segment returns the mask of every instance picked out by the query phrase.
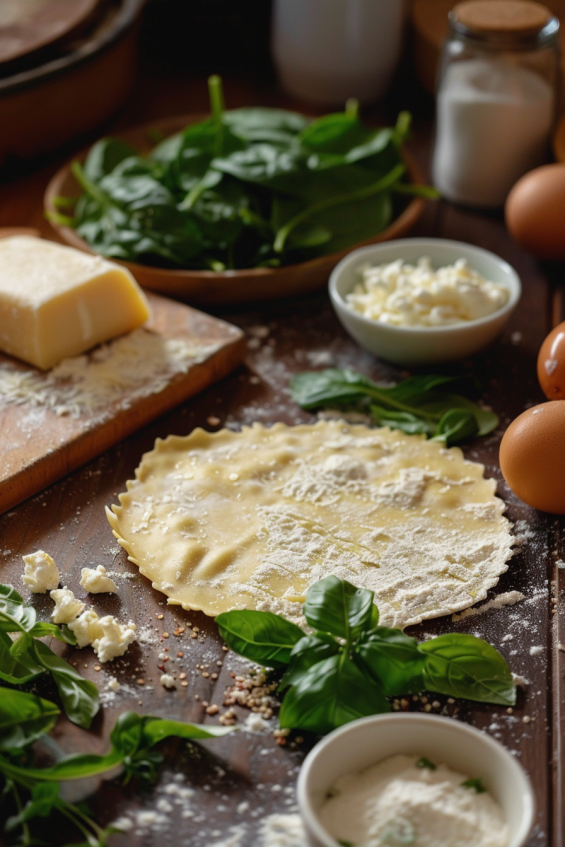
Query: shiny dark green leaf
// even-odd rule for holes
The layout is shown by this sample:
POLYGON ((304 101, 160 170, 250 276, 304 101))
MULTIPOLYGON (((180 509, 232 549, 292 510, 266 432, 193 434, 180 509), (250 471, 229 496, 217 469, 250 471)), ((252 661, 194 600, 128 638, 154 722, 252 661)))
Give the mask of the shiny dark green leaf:
POLYGON ((250 660, 269 667, 278 668, 288 665, 293 647, 304 635, 300 627, 273 613, 253 610, 236 610, 218 615, 215 620, 219 628, 220 636, 232 650, 250 660))
POLYGON ((0 751, 7 752, 26 747, 51 730, 55 724, 60 711, 55 704, 30 693, 0 687, 0 751))
POLYGON ((420 644, 419 649, 425 659, 423 677, 425 689, 453 697, 511 706, 515 704, 516 690, 509 667, 499 652, 488 643, 474 636, 466 634, 451 633, 442 635, 420 644))
POLYGON ((309 625, 315 629, 324 632, 343 638, 350 642, 357 638, 371 623, 374 595, 372 591, 358 588, 346 581, 333 576, 329 576, 317 582, 308 589, 303 611, 309 625))
POLYGON ((57 687, 67 717, 73 722, 86 729, 90 727, 93 718, 99 710, 100 706, 98 690, 93 683, 83 678, 74 667, 58 656, 40 641, 35 641, 34 646, 34 657, 43 668, 50 673, 57 687))
POLYGON ((308 673, 303 676, 297 685, 290 687, 284 698, 279 715, 280 725, 285 728, 307 730, 324 734, 344 724, 361 717, 390 711, 390 706, 378 682, 364 674, 355 664, 341 653, 324 660, 311 667, 308 673))
POLYGON ((392 696, 417 693, 424 689, 423 675, 424 659, 418 648, 418 642, 397 629, 382 627, 375 627, 356 645, 355 650, 367 672, 378 679, 387 695, 392 696))

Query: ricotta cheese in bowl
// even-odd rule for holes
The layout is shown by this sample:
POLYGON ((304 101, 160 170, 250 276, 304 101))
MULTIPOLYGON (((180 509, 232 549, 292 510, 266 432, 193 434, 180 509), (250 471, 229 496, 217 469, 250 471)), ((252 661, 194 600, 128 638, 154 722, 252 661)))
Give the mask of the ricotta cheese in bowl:
POLYGON ((395 326, 447 326, 486 317, 505 305, 509 298, 509 289, 502 284, 490 281, 471 267, 466 259, 460 258, 450 265, 433 269, 429 257, 423 256, 414 265, 399 259, 392 262, 378 265, 367 264, 359 269, 360 281, 346 297, 347 303, 365 317, 395 326))
POLYGON ((478 783, 442 764, 436 765, 425 757, 404 755, 391 757, 360 772, 346 774, 336 781, 320 811, 320 821, 329 833, 341 844, 347 843, 359 847, 381 847, 385 845, 411 845, 415 847, 507 847, 509 838, 508 825, 499 804, 478 783))
POLYGON ((359 344, 372 353, 397 365, 415 367, 457 360, 473 355, 487 346, 502 332, 520 298, 521 290, 520 280, 514 269, 496 254, 471 244, 444 239, 413 238, 392 241, 352 251, 334 268, 329 281, 330 300, 342 325, 359 344))

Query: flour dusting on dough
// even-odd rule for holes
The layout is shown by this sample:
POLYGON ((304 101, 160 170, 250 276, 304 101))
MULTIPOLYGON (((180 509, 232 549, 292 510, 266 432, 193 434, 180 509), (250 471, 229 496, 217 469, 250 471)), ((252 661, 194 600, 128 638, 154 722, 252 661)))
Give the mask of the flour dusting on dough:
POLYGON ((262 427, 258 423, 238 433, 226 430, 211 434, 197 428, 190 436, 157 441, 154 451, 145 455, 133 481, 107 516, 117 539, 145 575, 175 603, 213 615, 234 607, 270 610, 300 622, 301 608, 308 587, 330 573, 374 591, 383 625, 401 627, 467 608, 483 599, 506 569, 513 542, 502 501, 495 496, 495 481, 483 478, 483 466, 464 459, 461 450, 395 431, 324 421, 312 425, 262 427))

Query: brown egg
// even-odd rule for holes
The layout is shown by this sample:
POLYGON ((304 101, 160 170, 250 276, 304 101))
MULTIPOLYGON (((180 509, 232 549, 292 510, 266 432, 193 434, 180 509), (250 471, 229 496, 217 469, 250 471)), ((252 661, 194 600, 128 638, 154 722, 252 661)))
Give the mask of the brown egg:
POLYGON ((556 327, 545 339, 539 351, 537 363, 537 374, 540 385, 547 398, 551 400, 565 400, 565 321, 556 327))
POLYGON ((531 507, 555 514, 565 514, 565 400, 557 400, 537 405, 523 413, 511 423, 505 433, 500 446, 500 465, 502 473, 509 486, 516 495, 531 507))
POLYGON ((555 163, 537 168, 524 175, 512 188, 506 200, 505 211, 506 224, 511 234, 521 246, 539 258, 557 260, 565 260, 565 163, 555 163))

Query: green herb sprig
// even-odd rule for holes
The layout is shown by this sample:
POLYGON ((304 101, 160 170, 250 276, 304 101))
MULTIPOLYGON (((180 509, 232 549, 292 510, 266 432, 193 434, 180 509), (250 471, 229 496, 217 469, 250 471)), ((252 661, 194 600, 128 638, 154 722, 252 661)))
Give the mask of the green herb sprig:
POLYGON ((292 399, 303 408, 312 410, 324 407, 359 408, 368 411, 376 424, 400 430, 409 434, 423 434, 433 440, 442 441, 449 445, 474 437, 487 435, 498 426, 498 416, 491 411, 483 409, 460 394, 445 391, 442 386, 459 381, 457 377, 434 375, 411 376, 392 387, 380 386, 361 374, 350 370, 328 369, 321 371, 300 373, 293 377, 290 384, 292 399))
POLYGON ((509 706, 515 703, 515 686, 506 661, 490 644, 471 635, 450 633, 420 643, 400 630, 381 626, 372 591, 357 588, 347 581, 328 576, 316 583, 308 590, 303 610, 305 620, 314 633, 308 635, 298 626, 271 612, 236 610, 220 614, 216 619, 221 636, 231 649, 248 659, 264 666, 285 670, 278 690, 283 696, 279 717, 281 727, 313 731, 322 734, 357 718, 390 711, 389 697, 429 691, 454 697, 509 706))
MULTIPOLYGON (((275 267, 338 251, 371 237, 387 227, 395 213, 393 195, 438 196, 436 190, 408 182, 400 148, 409 133, 410 115, 402 112, 394 128, 372 129, 361 123, 355 101, 348 103, 344 112, 312 120, 294 112, 268 108, 225 109, 220 77, 209 77, 211 117, 159 143, 146 158, 124 142, 109 138, 94 144, 83 166, 76 160, 71 169, 83 192, 71 215, 53 211, 52 219, 66 226, 71 225, 98 253, 115 258, 161 266, 218 270, 253 267, 275 267)), ((62 198, 55 206, 71 211, 73 204, 62 198)))
POLYGON ((32 694, 15 690, 4 689, 0 698, 0 783, 4 783, 0 798, 0 802, 6 803, 10 797, 18 812, 5 820, 5 832, 20 832, 19 845, 45 844, 32 838, 29 825, 32 821, 59 813, 74 825, 84 837, 84 847, 105 847, 108 835, 119 830, 111 827, 103 829, 94 821, 84 804, 77 805, 66 801, 60 795, 61 782, 95 776, 121 769, 126 783, 133 777, 153 781, 163 757, 153 749, 155 745, 169 737, 193 740, 207 739, 224 735, 234 729, 229 727, 204 726, 126 712, 119 717, 110 735, 111 749, 106 755, 78 754, 64 757, 51 767, 37 768, 33 766, 33 753, 29 747, 53 728, 59 714, 57 705, 32 694))
MULTIPOLYGON (((47 636, 54 637, 70 645, 76 645, 76 638, 73 632, 65 626, 60 627, 52 623, 37 621, 35 609, 24 602, 23 598, 11 585, 0 585, 0 679, 11 685, 22 686, 35 680, 43 674, 49 674, 56 685, 67 717, 76 724, 84 728, 89 728, 93 718, 99 710, 99 695, 95 685, 81 676, 70 664, 56 654, 39 639, 47 636), (14 641, 10 635, 17 635, 14 641)), ((0 700, 8 696, 6 689, 1 688, 0 700)))

